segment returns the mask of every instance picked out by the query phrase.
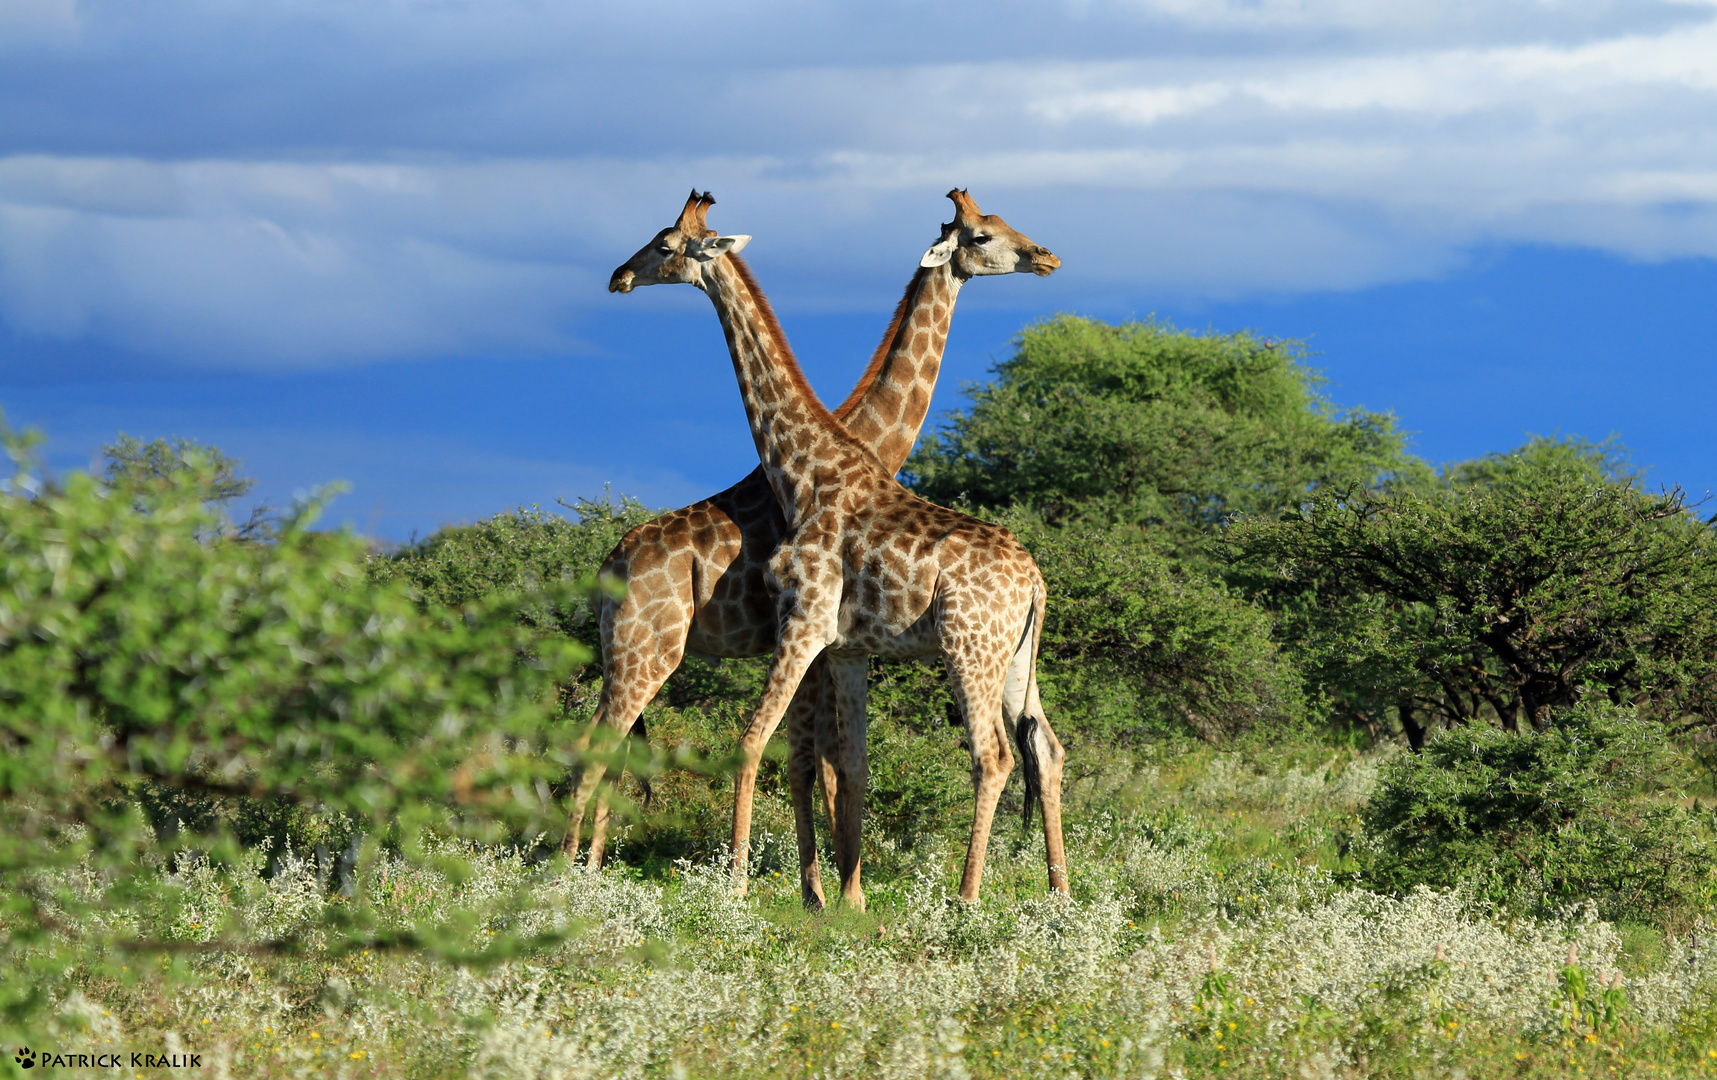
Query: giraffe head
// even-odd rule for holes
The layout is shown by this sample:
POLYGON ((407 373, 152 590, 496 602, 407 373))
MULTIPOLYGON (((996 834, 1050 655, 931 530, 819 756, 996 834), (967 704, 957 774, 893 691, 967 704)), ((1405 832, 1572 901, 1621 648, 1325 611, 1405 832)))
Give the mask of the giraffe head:
POLYGON ((955 219, 942 227, 942 236, 926 253, 921 261, 923 267, 951 264, 956 274, 962 278, 1023 272, 1046 276, 1060 266, 1060 259, 1009 226, 999 216, 983 214, 965 189, 954 189, 947 194, 956 206, 955 219))
POLYGON ((626 293, 639 286, 669 283, 701 284, 703 264, 729 253, 741 250, 751 240, 747 235, 720 236, 704 223, 708 208, 716 202, 708 192, 700 194, 694 187, 674 225, 662 230, 611 276, 608 291, 626 293))

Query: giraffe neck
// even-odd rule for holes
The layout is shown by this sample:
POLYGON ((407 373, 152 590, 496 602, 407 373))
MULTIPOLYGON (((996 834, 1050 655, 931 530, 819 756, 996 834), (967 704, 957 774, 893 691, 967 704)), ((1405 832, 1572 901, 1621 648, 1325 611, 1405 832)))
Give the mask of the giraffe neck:
POLYGON ((790 529, 811 510, 818 471, 852 439, 810 389, 761 290, 757 289, 742 261, 729 254, 708 263, 700 283, 713 302, 726 337, 749 424, 763 470, 790 529))
POLYGON ((927 417, 941 363, 955 302, 962 282, 948 262, 936 267, 920 269, 909 284, 890 330, 854 393, 834 413, 856 441, 870 448, 891 476, 903 466, 927 417))

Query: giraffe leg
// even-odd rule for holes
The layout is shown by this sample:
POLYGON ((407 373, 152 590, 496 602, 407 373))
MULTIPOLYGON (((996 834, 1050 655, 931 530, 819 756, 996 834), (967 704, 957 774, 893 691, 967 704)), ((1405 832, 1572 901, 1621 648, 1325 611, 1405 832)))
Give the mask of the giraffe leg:
POLYGON ((842 656, 829 659, 830 676, 833 683, 836 719, 835 770, 839 774, 838 797, 831 800, 839 809, 831 818, 844 901, 860 911, 866 910, 860 872, 864 799, 868 783, 867 732, 866 710, 868 663, 865 656, 842 656))
POLYGON ((585 809, 590 803, 607 768, 603 762, 584 760, 595 732, 608 723, 610 714, 606 699, 606 684, 603 697, 589 728, 575 745, 575 752, 581 764, 575 771, 576 781, 562 844, 562 854, 570 860, 576 858, 581 845, 585 809))
MULTIPOLYGON (((592 821, 592 832, 587 859, 587 869, 600 869, 605 853, 606 834, 612 819, 611 808, 607 795, 600 786, 595 789, 595 810, 592 821)), ((644 733, 645 726, 641 713, 634 721, 626 738, 630 740, 637 740, 645 746, 644 757, 648 759, 647 738, 644 733)), ((622 774, 626 763, 630 758, 633 747, 629 743, 622 743, 626 748, 622 755, 622 774)), ((646 806, 649 798, 649 786, 645 782, 646 806)))
POLYGON ((788 767, 798 845, 802 901, 807 908, 820 910, 826 903, 821 883, 814 816, 814 792, 821 763, 818 743, 820 714, 827 706, 829 688, 824 659, 820 656, 811 666, 794 694, 785 718, 790 754, 788 767))
POLYGON ((836 765, 839 753, 836 708, 833 682, 825 671, 814 722, 815 761, 816 773, 821 785, 826 816, 833 837, 838 838, 839 809, 837 803, 840 781, 836 765))
MULTIPOLYGON (((589 729, 576 746, 580 753, 588 749, 595 732, 606 726, 623 736, 630 732, 645 707, 677 667, 683 654, 684 632, 673 638, 674 646, 661 652, 653 641, 640 643, 623 640, 621 633, 605 633, 605 680, 598 709, 589 729)), ((585 866, 591 873, 600 869, 610 811, 599 787, 608 767, 601 759, 586 763, 574 797, 563 842, 563 853, 574 858, 580 845, 585 811, 594 801, 591 843, 585 866)), ((632 630, 631 626, 623 624, 617 630, 632 630)), ((684 625, 689 629, 689 611, 684 625)))
POLYGON ((1040 803, 1046 846, 1046 858, 1050 888, 1064 895, 1069 893, 1061 811, 1061 788, 1065 751, 1049 724, 1039 699, 1034 680, 1028 694, 1026 710, 1014 729, 1023 754, 1028 745, 1031 749, 1031 764, 1037 774, 1036 791, 1040 803))
POLYGON ((948 654, 947 661, 954 696, 966 720, 975 800, 972 831, 960 888, 962 900, 977 902, 995 809, 1014 763, 1002 721, 1003 666, 987 655, 948 654))
POLYGON ((740 741, 742 760, 735 781, 735 800, 732 839, 732 872, 736 891, 743 896, 748 890, 749 841, 757 775, 764 747, 780 723, 811 662, 821 653, 831 634, 806 619, 795 618, 783 629, 759 706, 740 741))
POLYGON ((1061 821, 1061 785, 1065 752, 1048 722, 1036 687, 1034 662, 1041 619, 1040 609, 1029 622, 1009 665, 1002 695, 1003 724, 1014 733, 1022 764, 1026 789, 1023 828, 1029 828, 1033 799, 1039 803, 1042 813, 1050 887, 1065 895, 1068 889, 1061 821))
MULTIPOLYGON (((599 870, 605 857, 606 835, 611 818, 611 808, 605 794, 598 788, 595 792, 595 802, 590 843, 587 852, 587 871, 593 872, 599 870)), ((617 774, 616 783, 621 778, 617 774)))

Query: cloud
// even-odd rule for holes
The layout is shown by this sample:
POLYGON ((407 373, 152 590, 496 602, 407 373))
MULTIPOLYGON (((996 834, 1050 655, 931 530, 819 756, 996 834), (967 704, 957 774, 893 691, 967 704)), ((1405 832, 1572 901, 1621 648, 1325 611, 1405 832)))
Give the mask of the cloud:
POLYGON ((1047 305, 1354 288, 1446 272, 1473 246, 1524 242, 1589 246, 1638 258, 1717 257, 1717 10, 1710 3, 1087 0, 1052 5, 1005 0, 984 11, 900 2, 811 6, 778 3, 575 5, 366 2, 186 3, 144 14, 132 4, 38 0, 0 7, 0 168, 0 319, 17 335, 98 342, 187 365, 260 368, 323 366, 411 356, 550 354, 580 349, 578 329, 612 267, 668 220, 689 185, 716 189, 722 226, 759 236, 749 255, 780 304, 805 308, 884 307, 944 212, 939 193, 957 184, 1064 257, 1065 270, 1027 294, 991 285, 982 294, 1047 305))
POLYGON ((75 42, 79 31, 76 0, 10 0, 4 5, 0 5, 0 52, 12 50, 75 42))
POLYGON ((191 163, 156 167, 137 162, 47 161, 30 170, 15 161, 0 163, 0 188, 20 174, 37 190, 0 202, 0 316, 19 333, 62 339, 98 336, 122 347, 223 365, 275 366, 483 349, 507 352, 565 349, 570 339, 558 322, 565 296, 592 291, 591 275, 575 266, 457 239, 457 228, 388 227, 385 214, 366 213, 367 205, 392 199, 432 199, 399 170, 242 163, 191 163), (86 182, 91 175, 137 180, 136 184, 86 182), (52 179, 68 177, 61 200, 52 198, 52 179))

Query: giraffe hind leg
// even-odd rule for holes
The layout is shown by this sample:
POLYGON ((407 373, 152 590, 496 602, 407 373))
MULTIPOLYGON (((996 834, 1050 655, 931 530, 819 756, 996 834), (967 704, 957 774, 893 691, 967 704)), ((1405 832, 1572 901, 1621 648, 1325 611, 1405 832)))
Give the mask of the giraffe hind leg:
POLYGON ((979 896, 987 848, 996 806, 1015 761, 1001 717, 1005 669, 991 658, 980 653, 947 655, 950 680, 955 699, 966 719, 971 759, 971 772, 974 789, 974 815, 967 856, 959 893, 966 902, 975 902, 979 896))
POLYGON ((1048 722, 1038 692, 1034 671, 1037 638, 1041 625, 1041 604, 1034 610, 1009 665, 1003 696, 1004 723, 1012 729, 1021 760, 1025 792, 1022 833, 1030 828, 1034 801, 1041 810, 1044 831, 1050 888, 1065 895, 1068 891, 1061 813, 1061 784, 1066 753, 1048 722))
POLYGON ((839 776, 838 798, 831 799, 832 809, 830 817, 841 881, 842 896, 846 903, 862 912, 866 909, 861 877, 862 836, 864 803, 868 782, 868 768, 866 718, 868 664, 866 656, 828 658, 829 677, 834 686, 834 715, 828 718, 834 727, 830 757, 839 776))
MULTIPOLYGON (((819 773, 823 771, 824 759, 819 743, 823 712, 831 708, 828 699, 830 691, 823 661, 821 657, 811 665, 795 693, 784 721, 790 748, 788 770, 798 846, 802 903, 808 908, 820 911, 826 903, 821 881, 814 817, 814 793, 819 773)), ((825 791, 833 793, 833 776, 825 777, 825 791)))
MULTIPOLYGON (((672 655, 615 656, 610 662, 610 670, 605 680, 601 702, 588 732, 577 747, 581 752, 587 750, 595 732, 605 727, 625 736, 640 722, 643 709, 655 696, 678 665, 679 649, 672 655)), ((582 840, 583 820, 587 806, 592 808, 592 826, 586 866, 592 873, 600 868, 606 845, 606 832, 612 814, 600 788, 608 767, 604 760, 592 760, 585 765, 569 816, 562 852, 575 857, 582 840)))

